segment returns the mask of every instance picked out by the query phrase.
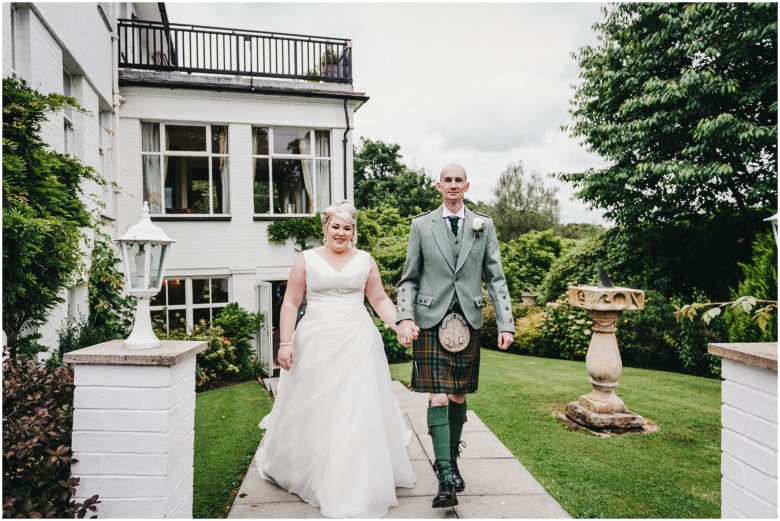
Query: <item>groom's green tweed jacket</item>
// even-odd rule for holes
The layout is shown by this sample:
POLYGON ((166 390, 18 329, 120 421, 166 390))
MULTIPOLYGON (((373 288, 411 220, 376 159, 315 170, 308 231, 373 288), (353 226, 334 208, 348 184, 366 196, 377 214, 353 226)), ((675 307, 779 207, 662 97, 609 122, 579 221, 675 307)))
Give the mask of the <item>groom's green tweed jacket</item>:
POLYGON ((443 206, 415 217, 412 222, 405 264, 397 289, 397 304, 399 311, 396 322, 411 318, 421 328, 427 329, 438 325, 448 311, 455 293, 466 319, 473 329, 479 329, 483 324, 482 309, 484 305, 482 289, 483 276, 495 309, 498 331, 515 331, 507 285, 501 265, 500 251, 492 219, 487 215, 475 213, 466 208, 462 241, 456 265, 449 237, 449 225, 443 217, 443 206), (472 226, 476 217, 484 220, 484 227, 475 233, 472 226))

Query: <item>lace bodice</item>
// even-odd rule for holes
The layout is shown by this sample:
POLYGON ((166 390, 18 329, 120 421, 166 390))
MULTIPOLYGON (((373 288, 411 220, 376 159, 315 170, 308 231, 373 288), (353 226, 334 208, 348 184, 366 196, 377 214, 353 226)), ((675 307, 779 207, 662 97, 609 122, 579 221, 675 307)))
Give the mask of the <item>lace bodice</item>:
POLYGON ((315 305, 319 303, 362 304, 365 287, 370 270, 370 258, 367 252, 360 250, 344 265, 340 271, 336 271, 319 253, 313 250, 305 250, 304 254, 306 277, 306 292, 307 306, 315 305))

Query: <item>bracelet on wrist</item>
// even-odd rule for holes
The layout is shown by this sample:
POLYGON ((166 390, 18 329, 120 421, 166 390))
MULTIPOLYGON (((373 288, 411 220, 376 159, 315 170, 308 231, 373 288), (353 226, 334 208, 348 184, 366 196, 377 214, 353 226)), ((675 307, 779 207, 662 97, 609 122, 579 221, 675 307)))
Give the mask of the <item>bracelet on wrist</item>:
POLYGON ((292 342, 280 342, 279 344, 280 346, 285 345, 291 345, 294 343, 292 342))

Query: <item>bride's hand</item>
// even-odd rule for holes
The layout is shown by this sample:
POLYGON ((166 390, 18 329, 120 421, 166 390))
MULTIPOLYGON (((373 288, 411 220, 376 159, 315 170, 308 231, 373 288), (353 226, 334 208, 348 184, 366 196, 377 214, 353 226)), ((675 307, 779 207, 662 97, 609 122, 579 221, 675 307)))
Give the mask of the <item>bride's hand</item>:
POLYGON ((279 348, 278 359, 279 365, 285 370, 289 371, 293 366, 295 354, 292 345, 284 345, 279 348))

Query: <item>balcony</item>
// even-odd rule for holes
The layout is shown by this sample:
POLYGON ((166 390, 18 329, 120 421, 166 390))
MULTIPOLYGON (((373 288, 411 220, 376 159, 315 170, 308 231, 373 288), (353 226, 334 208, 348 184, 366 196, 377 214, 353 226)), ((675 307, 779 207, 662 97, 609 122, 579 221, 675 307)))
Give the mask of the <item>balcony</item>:
POLYGON ((222 85, 229 81, 245 83, 248 78, 252 86, 255 78, 262 78, 300 84, 304 82, 313 88, 341 85, 352 87, 352 48, 350 40, 312 36, 231 29, 137 20, 119 19, 118 24, 119 43, 118 52, 118 64, 122 78, 133 78, 133 83, 149 83, 140 80, 134 71, 146 71, 158 80, 181 81, 182 75, 207 81, 205 77, 222 77, 222 85), (313 87, 312 82, 321 86, 313 87))

